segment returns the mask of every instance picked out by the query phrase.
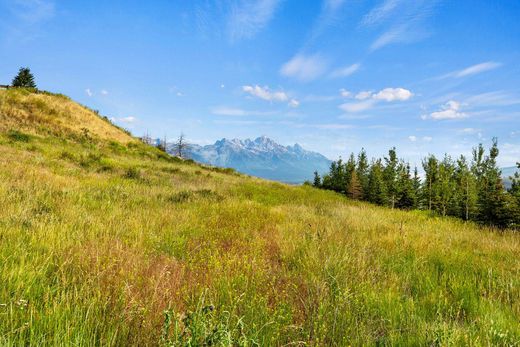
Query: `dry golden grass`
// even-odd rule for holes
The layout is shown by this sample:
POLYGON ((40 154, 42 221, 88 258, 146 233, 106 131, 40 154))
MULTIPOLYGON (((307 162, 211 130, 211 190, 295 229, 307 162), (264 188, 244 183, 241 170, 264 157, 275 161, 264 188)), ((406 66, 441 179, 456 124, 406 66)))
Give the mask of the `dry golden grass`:
POLYGON ((100 117, 91 110, 72 101, 68 97, 60 95, 54 95, 47 93, 34 93, 24 90, 12 90, 0 90, 0 130, 7 131, 11 129, 23 129, 29 132, 40 133, 45 130, 57 135, 69 136, 73 134, 78 137, 89 134, 103 140, 112 140, 125 144, 134 140, 130 135, 115 127, 106 120, 100 117))

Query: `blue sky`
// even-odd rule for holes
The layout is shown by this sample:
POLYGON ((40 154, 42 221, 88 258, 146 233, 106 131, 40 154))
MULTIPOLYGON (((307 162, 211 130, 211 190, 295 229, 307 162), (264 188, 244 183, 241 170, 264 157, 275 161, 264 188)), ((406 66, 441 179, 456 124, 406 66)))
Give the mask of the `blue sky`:
POLYGON ((64 94, 107 115, 137 135, 149 132, 152 136, 174 138, 182 131, 194 142, 207 144, 223 137, 242 138, 266 135, 283 144, 299 143, 308 149, 318 151, 333 159, 364 147, 370 156, 382 156, 390 146, 397 146, 399 155, 417 165, 426 154, 467 154, 480 142, 489 144, 493 136, 499 137, 501 165, 512 166, 520 157, 520 1, 363 0, 274 0, 126 1, 0 0, 0 85, 9 82, 20 66, 30 66, 40 88, 64 94))

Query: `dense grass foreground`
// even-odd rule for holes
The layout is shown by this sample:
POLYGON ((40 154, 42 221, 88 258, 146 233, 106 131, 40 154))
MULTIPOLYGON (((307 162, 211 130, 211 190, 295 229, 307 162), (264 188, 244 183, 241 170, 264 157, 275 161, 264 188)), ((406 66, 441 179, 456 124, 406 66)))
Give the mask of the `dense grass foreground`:
POLYGON ((375 345, 520 345, 520 235, 510 232, 499 232, 454 220, 429 217, 425 212, 403 212, 350 201, 336 194, 307 187, 292 187, 182 162, 119 134, 119 139, 110 140, 107 134, 117 130, 107 123, 100 136, 90 123, 102 128, 95 115, 61 97, 0 91, 0 121, 4 122, 0 140, 0 346, 39 345, 86 346, 97 345, 375 345), (77 108, 86 112, 81 124, 65 129, 59 121, 77 108))

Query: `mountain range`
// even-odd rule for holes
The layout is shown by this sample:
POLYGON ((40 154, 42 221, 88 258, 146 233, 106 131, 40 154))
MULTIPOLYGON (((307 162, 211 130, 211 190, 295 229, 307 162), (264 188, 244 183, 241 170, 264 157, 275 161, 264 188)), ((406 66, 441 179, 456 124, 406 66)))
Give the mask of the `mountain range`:
MULTIPOLYGON (((263 178, 296 184, 312 179, 314 171, 327 172, 332 161, 319 153, 305 150, 298 143, 291 146, 284 146, 265 136, 261 136, 253 140, 228 139, 224 138, 211 145, 204 145, 190 144, 187 149, 187 157, 201 163, 209 164, 215 166, 232 168, 243 173, 263 178)), ((170 153, 175 152, 172 144, 167 148, 170 153)))

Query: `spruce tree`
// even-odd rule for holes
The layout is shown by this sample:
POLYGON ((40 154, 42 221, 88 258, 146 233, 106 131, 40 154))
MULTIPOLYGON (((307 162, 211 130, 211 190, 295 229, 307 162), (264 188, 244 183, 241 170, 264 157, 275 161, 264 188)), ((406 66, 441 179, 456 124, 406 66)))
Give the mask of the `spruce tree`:
POLYGON ((397 192, 396 207, 402 209, 411 209, 415 207, 416 203, 416 198, 414 190, 414 182, 411 176, 410 172, 410 168, 409 164, 405 165, 401 163, 398 170, 397 188, 396 190, 397 192))
POLYGON ((380 159, 374 161, 370 167, 368 180, 368 184, 367 199, 371 202, 380 205, 386 205, 388 201, 386 188, 384 179, 383 174, 383 166, 380 159))
POLYGON ((317 170, 316 172, 315 170, 314 175, 313 186, 317 188, 321 187, 321 178, 317 170))
POLYGON ((365 151, 363 147, 358 155, 357 162, 357 178, 358 178, 362 188, 363 192, 363 199, 366 199, 366 193, 368 189, 368 179, 369 165, 367 156, 365 151))
POLYGON ((456 205, 454 202, 455 183, 453 179, 454 173, 454 166, 450 157, 446 155, 442 162, 439 164, 438 171, 438 208, 437 206, 438 212, 445 216, 453 213, 454 207, 456 205))
POLYGON ((347 194, 350 198, 354 199, 359 200, 363 197, 363 189, 359 180, 357 174, 356 170, 353 170, 350 176, 350 181, 347 190, 347 194))
POLYGON ((31 88, 36 88, 36 83, 35 85, 34 77, 31 72, 29 68, 20 68, 18 73, 15 77, 12 82, 12 86, 14 87, 31 88))
POLYGON ((418 168, 415 166, 414 170, 413 183, 413 188, 415 197, 415 201, 414 208, 416 208, 420 209, 423 207, 421 203, 421 193, 422 195, 421 186, 421 180, 418 172, 418 168))
POLYGON ((512 208, 511 201, 504 188, 501 176, 501 171, 497 165, 496 159, 499 153, 497 139, 493 138, 493 143, 488 156, 485 156, 482 162, 483 171, 479 189, 478 206, 478 221, 501 227, 507 227, 511 222, 511 216, 512 208))
POLYGON ((438 191, 437 187, 438 175, 438 161, 434 155, 430 155, 425 159, 423 160, 422 165, 425 172, 426 178, 424 182, 423 194, 423 198, 425 207, 430 211, 435 211, 438 199, 438 191))
POLYGON ((384 176, 384 180, 386 184, 386 188, 390 205, 393 209, 395 206, 397 191, 397 184, 396 186, 398 162, 396 151, 394 146, 394 148, 390 149, 388 153, 388 157, 384 157, 385 163, 385 167, 383 172, 384 176))
POLYGON ((462 154, 457 161, 457 166, 455 172, 455 179, 457 186, 456 194, 458 207, 457 216, 465 220, 470 220, 475 216, 477 197, 476 184, 476 180, 469 166, 465 157, 462 154))

